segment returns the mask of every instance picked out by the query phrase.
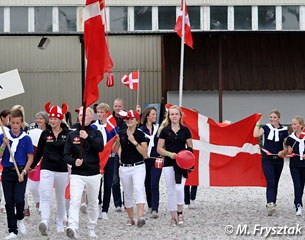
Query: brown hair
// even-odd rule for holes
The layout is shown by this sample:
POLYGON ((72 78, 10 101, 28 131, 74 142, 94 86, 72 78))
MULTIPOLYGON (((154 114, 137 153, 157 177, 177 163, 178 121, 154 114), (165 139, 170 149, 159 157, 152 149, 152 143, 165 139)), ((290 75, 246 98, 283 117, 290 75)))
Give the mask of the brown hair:
POLYGON ((23 123, 24 119, 23 112, 21 110, 17 109, 13 110, 12 109, 10 116, 11 118, 15 118, 20 117, 23 123))
POLYGON ((149 107, 145 109, 144 110, 142 114, 141 120, 141 124, 144 125, 147 123, 147 118, 151 111, 154 110, 157 112, 157 109, 153 106, 151 107, 149 107))

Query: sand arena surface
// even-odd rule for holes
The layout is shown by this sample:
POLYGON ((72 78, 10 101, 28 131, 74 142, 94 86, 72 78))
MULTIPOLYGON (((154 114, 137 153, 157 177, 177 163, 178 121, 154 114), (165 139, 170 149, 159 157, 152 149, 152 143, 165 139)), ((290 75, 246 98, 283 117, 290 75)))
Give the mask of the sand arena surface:
MULTIPOLYGON (((300 217, 295 216, 293 186, 289 168, 289 162, 285 160, 285 164, 280 181, 277 205, 277 209, 273 217, 268 217, 266 213, 265 203, 265 188, 247 187, 213 187, 209 188, 199 187, 196 202, 196 209, 184 209, 185 224, 182 226, 170 227, 170 216, 166 209, 166 195, 163 177, 161 177, 161 190, 159 214, 159 218, 155 219, 150 218, 149 214, 145 214, 146 220, 146 224, 141 228, 134 226, 126 226, 127 216, 126 212, 115 212, 112 200, 108 215, 110 220, 105 220, 99 219, 96 231, 99 239, 105 239, 109 240, 116 239, 132 240, 161 239, 212 239, 210 240, 219 239, 266 239, 267 230, 279 231, 277 236, 273 231, 267 239, 304 239, 305 233, 304 216, 300 217), (232 231, 233 228, 233 234, 227 234, 226 231, 232 231), (298 235, 293 234, 299 229, 298 235), (248 235, 244 234, 248 231, 248 235)), ((40 221, 40 216, 36 211, 30 195, 31 216, 25 218, 25 223, 28 231, 28 235, 19 239, 39 240, 44 239, 68 239, 64 233, 60 234, 56 233, 55 222, 55 202, 49 226, 49 237, 42 237, 37 227, 40 221)), ((79 239, 88 239, 86 224, 87 218, 86 214, 80 213, 80 220, 79 239)), ((8 235, 6 218, 6 214, 0 214, 0 239, 4 239, 8 235)))

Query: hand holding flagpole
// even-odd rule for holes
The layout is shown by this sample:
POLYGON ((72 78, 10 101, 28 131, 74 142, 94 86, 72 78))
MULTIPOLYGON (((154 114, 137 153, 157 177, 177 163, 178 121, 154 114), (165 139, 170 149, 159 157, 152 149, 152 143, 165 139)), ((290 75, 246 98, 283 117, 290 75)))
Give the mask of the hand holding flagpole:
MULTIPOLYGON (((11 149, 10 144, 7 144, 8 149, 10 154, 10 156, 13 162, 16 172, 18 176, 19 179, 21 175, 21 173, 20 175, 19 169, 17 165, 16 161, 14 157, 14 155, 11 149)), ((7 138, 6 132, 3 125, 1 120, 0 119, 1 129, 4 135, 4 138, 7 138)))

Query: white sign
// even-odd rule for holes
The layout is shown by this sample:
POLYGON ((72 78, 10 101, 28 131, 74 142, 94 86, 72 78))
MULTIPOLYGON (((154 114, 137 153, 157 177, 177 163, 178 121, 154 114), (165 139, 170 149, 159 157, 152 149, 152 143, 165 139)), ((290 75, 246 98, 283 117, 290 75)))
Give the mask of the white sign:
POLYGON ((20 94, 24 93, 24 89, 21 80, 18 70, 19 69, 16 69, 0 74, 0 100, 4 99, 20 94))

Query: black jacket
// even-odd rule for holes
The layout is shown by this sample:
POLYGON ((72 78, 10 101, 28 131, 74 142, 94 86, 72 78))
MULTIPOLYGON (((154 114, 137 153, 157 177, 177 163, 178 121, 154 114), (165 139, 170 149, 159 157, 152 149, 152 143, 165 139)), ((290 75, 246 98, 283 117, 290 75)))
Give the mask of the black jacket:
POLYGON ((66 161, 65 163, 63 159, 64 155, 64 148, 67 137, 70 131, 67 126, 67 125, 62 123, 61 126, 62 130, 59 134, 57 138, 54 135, 50 126, 47 124, 47 129, 42 132, 38 143, 37 152, 35 155, 33 162, 31 166, 32 170, 36 166, 42 157, 43 157, 41 164, 41 169, 44 169, 52 171, 61 172, 68 172, 66 161))
POLYGON ((83 158, 83 163, 80 167, 75 166, 75 162, 77 158, 80 158, 80 136, 79 138, 80 125, 78 124, 76 130, 69 133, 68 138, 65 145, 64 154, 64 161, 72 166, 72 170, 71 174, 87 176, 95 175, 100 173, 99 158, 99 153, 104 149, 103 138, 101 132, 97 130, 90 126, 86 126, 84 130, 88 133, 87 139, 82 139, 83 143, 83 152, 82 150, 83 158))

